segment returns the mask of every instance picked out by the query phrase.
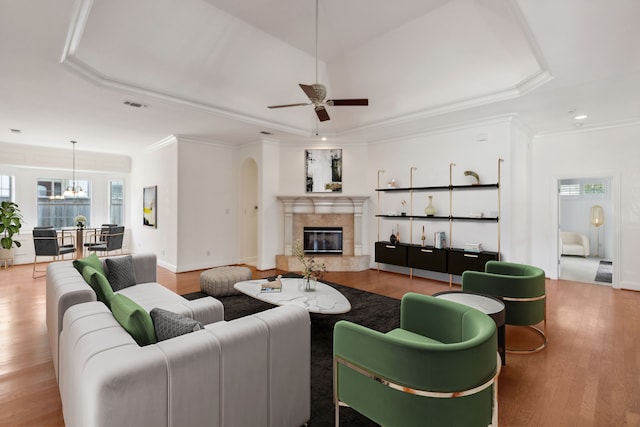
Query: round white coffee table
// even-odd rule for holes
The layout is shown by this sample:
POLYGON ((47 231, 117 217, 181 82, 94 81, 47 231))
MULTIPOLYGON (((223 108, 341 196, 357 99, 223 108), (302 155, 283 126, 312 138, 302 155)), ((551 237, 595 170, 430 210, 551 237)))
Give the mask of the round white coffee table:
POLYGON ((326 314, 341 314, 351 311, 351 306, 346 297, 333 287, 318 281, 313 291, 304 291, 301 286, 302 282, 302 278, 281 278, 282 290, 279 292, 261 292, 262 285, 268 283, 267 279, 252 280, 239 282, 234 285, 234 288, 240 292, 258 300, 275 305, 282 305, 293 304, 301 306, 311 313, 326 314))

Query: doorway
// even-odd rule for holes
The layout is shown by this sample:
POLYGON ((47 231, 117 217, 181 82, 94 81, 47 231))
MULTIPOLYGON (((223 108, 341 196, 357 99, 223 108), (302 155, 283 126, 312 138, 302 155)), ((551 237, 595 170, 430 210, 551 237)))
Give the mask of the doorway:
POLYGON ((612 224, 613 214, 612 177, 589 177, 581 178, 562 179, 558 181, 558 219, 559 279, 611 286, 613 281, 613 272, 614 236, 612 224))
POLYGON ((256 161, 251 158, 247 158, 243 163, 241 170, 241 210, 242 214, 241 235, 241 262, 253 266, 257 266, 258 256, 258 169, 256 161))

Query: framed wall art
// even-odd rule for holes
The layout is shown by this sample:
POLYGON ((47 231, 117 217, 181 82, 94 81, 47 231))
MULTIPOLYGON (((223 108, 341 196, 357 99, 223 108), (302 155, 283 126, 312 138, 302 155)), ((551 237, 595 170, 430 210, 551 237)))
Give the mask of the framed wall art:
POLYGON ((143 225, 147 227, 153 228, 157 228, 157 186, 152 186, 148 187, 143 187, 143 225))
POLYGON ((306 192, 342 192, 342 149, 306 149, 305 154, 306 192))

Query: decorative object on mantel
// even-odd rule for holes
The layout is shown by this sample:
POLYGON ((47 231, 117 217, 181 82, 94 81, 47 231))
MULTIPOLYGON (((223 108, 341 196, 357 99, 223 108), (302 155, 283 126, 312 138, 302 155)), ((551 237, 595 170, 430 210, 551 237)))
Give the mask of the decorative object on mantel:
POLYGON ((434 247, 437 249, 444 249, 446 246, 446 234, 443 230, 439 232, 435 232, 434 235, 434 247))
POLYGON ((392 178, 389 182, 388 184, 388 188, 396 188, 397 184, 394 178, 392 178))
POLYGON ((471 185, 479 185, 480 183, 479 175, 476 172, 467 170, 468 171, 464 171, 464 175, 467 176, 471 176, 475 178, 476 180, 476 182, 471 185))
POLYGON ((78 229, 84 229, 86 225, 87 219, 84 215, 78 215, 74 218, 74 222, 75 222, 78 229))
POLYGON ((316 262, 315 257, 306 257, 300 240, 296 240, 294 248, 294 254, 303 266, 302 273, 303 277, 302 282, 303 290, 308 292, 315 290, 315 286, 317 281, 322 279, 323 275, 327 270, 325 264, 316 262))
POLYGON ((406 216, 406 200, 402 200, 401 203, 402 207, 401 208, 401 216, 406 216))
POLYGON ((397 225, 396 234, 396 243, 400 243, 400 237, 399 224, 397 225))
POLYGON ((424 247, 425 247, 425 238, 426 240, 425 232, 425 228, 423 224, 422 231, 421 239, 422 243, 421 246, 424 247))
POLYGON ((392 232, 389 238, 390 243, 392 244, 396 244, 397 241, 395 233, 393 229, 392 228, 392 232))
POLYGON ((428 196, 429 202, 427 206, 424 211, 427 216, 434 216, 436 213, 437 212, 432 203, 432 200, 433 196, 431 195, 428 196))

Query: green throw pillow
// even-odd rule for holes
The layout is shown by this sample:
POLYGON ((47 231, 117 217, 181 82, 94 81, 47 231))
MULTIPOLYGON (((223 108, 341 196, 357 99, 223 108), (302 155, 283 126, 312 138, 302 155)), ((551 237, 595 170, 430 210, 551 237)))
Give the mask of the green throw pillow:
POLYGON ((147 312, 136 303, 124 295, 120 294, 114 294, 111 300, 111 310, 113 315, 121 325, 134 339, 138 345, 143 346, 157 342, 153 322, 148 312, 147 312))
POLYGON ((87 257, 79 259, 74 260, 73 263, 74 267, 82 274, 85 267, 90 266, 92 267, 102 274, 106 276, 105 272, 103 268, 102 263, 95 253, 93 253, 87 257))
POLYGON ((110 301, 114 294, 110 284, 104 275, 91 266, 87 266, 83 269, 82 274, 86 282, 89 284, 96 294, 98 301, 103 302, 106 306, 110 308, 110 301))

